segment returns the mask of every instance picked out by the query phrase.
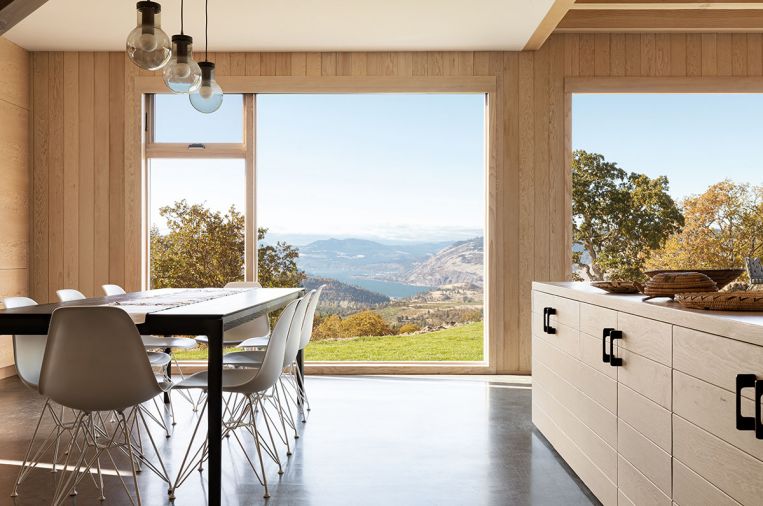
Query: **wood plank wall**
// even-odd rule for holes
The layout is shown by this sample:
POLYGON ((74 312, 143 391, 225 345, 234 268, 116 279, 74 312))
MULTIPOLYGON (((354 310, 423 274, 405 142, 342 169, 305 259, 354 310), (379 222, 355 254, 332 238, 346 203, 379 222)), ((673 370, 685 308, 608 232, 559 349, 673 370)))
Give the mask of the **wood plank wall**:
MULTIPOLYGON (((498 372, 528 372, 530 368, 530 289, 532 280, 563 280, 570 275, 569 181, 565 160, 569 144, 565 136, 564 77, 649 76, 760 76, 763 72, 763 41, 760 34, 554 34, 538 52, 227 53, 211 54, 220 75, 281 76, 497 76, 496 161, 497 179, 494 203, 498 216, 497 233, 489 247, 497 259, 493 296, 499 298, 498 310, 492 315, 498 372)), ((55 290, 66 285, 93 295, 106 280, 132 289, 140 286, 141 225, 140 220, 140 155, 133 128, 126 128, 125 112, 135 110, 132 76, 145 75, 118 53, 39 53, 32 54, 33 82, 34 182, 31 293, 41 300, 53 299, 55 290)))
MULTIPOLYGON (((29 92, 29 55, 25 50, 0 37, 0 90, 4 90, 0 96, 0 173, 2 173, 0 199, 0 297, 15 295, 26 295, 28 291, 29 245, 29 92)), ((10 336, 1 336, 0 341, 0 378, 13 373, 13 352, 10 336)))

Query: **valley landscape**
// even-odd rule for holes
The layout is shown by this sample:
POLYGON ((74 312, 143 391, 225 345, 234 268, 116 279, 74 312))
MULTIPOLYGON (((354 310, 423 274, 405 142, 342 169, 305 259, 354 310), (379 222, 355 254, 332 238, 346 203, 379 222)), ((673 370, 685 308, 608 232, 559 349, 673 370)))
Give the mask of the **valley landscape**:
POLYGON ((298 267, 308 275, 303 285, 309 289, 326 284, 318 310, 319 314, 315 335, 318 340, 351 339, 359 336, 403 334, 417 336, 466 326, 460 332, 468 331, 481 340, 484 275, 484 249, 482 236, 466 240, 419 243, 386 244, 364 239, 324 239, 313 241, 299 247, 298 267), (339 326, 362 318, 365 325, 342 332, 339 326))

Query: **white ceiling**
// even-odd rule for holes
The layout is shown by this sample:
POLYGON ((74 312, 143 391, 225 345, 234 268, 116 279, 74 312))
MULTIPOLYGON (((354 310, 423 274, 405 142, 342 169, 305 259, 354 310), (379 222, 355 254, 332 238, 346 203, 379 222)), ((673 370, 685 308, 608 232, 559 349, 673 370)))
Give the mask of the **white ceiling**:
MULTIPOLYGON (((442 50, 521 50, 554 2, 552 0, 209 0, 210 51, 442 50)), ((50 0, 5 34, 8 39, 29 50, 123 50, 126 36, 135 24, 135 0, 50 0)), ((185 32, 193 36, 197 52, 203 45, 203 0, 185 0, 185 32)), ((180 0, 158 0, 162 5, 162 27, 169 35, 179 32, 180 0)))

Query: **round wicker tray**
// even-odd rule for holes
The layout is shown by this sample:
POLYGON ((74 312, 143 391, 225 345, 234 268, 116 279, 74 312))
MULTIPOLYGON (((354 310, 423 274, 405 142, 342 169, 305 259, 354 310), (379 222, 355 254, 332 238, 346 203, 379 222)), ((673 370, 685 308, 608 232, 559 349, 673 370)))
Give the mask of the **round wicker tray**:
POLYGON ((640 293, 640 289, 637 283, 626 281, 596 281, 591 283, 592 286, 602 289, 609 293, 618 294, 635 294, 640 293))
POLYGON ((763 292, 720 292, 716 293, 682 293, 676 295, 675 300, 684 307, 692 309, 697 309, 723 311, 763 311, 763 292))
POLYGON ((687 272, 693 272, 706 275, 716 283, 719 290, 736 280, 744 271, 744 269, 704 269, 690 270, 684 269, 682 270, 654 270, 645 272, 646 275, 653 277, 658 274, 673 274, 687 272))

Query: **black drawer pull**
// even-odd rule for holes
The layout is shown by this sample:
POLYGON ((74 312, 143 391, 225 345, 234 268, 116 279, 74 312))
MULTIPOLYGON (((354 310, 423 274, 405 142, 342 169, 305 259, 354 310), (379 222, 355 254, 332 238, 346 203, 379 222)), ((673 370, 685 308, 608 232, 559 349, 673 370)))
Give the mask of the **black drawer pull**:
POLYGON ((614 339, 622 339, 622 331, 616 330, 612 330, 610 333, 610 365, 614 367, 622 366, 623 362, 622 358, 616 357, 614 353, 614 339))
MULTIPOLYGON (((763 386, 760 381, 756 381, 756 375, 752 374, 738 374, 736 377, 736 428, 741 431, 756 430, 756 418, 760 421, 760 406, 759 401, 756 407, 756 417, 751 417, 742 416, 742 390, 746 388, 756 388, 756 395, 759 385, 763 393, 763 386)), ((762 432, 761 437, 763 436, 762 432)))
POLYGON ((607 338, 611 335, 609 334, 616 329, 610 328, 604 328, 602 336, 602 361, 605 363, 610 363, 610 354, 607 353, 607 338))
POLYGON ((556 315, 556 309, 551 307, 545 307, 544 310, 544 332, 548 334, 556 334, 556 329, 550 325, 550 319, 551 315, 556 315))

